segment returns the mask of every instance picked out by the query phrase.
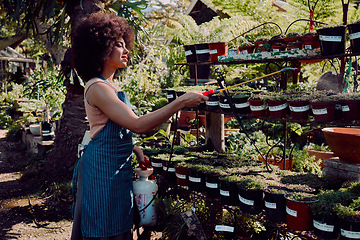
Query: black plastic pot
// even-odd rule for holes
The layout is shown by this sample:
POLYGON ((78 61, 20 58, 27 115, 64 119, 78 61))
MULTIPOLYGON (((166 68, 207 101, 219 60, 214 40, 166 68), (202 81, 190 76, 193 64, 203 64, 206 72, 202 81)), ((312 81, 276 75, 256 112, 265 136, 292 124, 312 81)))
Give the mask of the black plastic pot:
POLYGON ((219 175, 210 173, 206 173, 208 174, 205 174, 205 184, 207 196, 214 198, 216 198, 220 196, 219 179, 219 175))
POLYGON ((191 65, 189 66, 190 74, 190 79, 186 80, 185 84, 189 86, 199 85, 203 85, 208 82, 211 76, 211 70, 210 65, 191 65), (195 73, 196 73, 195 71, 197 68, 197 76, 195 73), (195 83, 195 79, 196 77, 196 82, 195 83))
POLYGON ((220 196, 222 203, 226 204, 227 205, 235 206, 239 205, 239 200, 237 194, 238 193, 236 183, 234 182, 230 182, 225 180, 221 180, 219 181, 220 191, 220 196))
POLYGON ((191 191, 204 192, 205 190, 205 185, 204 176, 202 172, 190 168, 189 170, 188 168, 189 180, 189 188, 191 191))
POLYGON ((222 95, 220 96, 219 97, 219 106, 221 110, 222 113, 232 113, 232 109, 230 103, 227 98, 227 97, 222 95))
POLYGON ((338 238, 339 230, 339 219, 334 215, 313 215, 313 220, 314 234, 318 237, 322 239, 336 239, 338 238))
POLYGON ((201 43, 199 44, 195 44, 196 58, 197 62, 210 62, 210 55, 208 43, 201 43))
POLYGON ((168 158, 167 160, 162 160, 163 169, 162 171, 162 175, 165 176, 168 183, 173 184, 174 184, 175 186, 176 182, 175 165, 176 163, 172 161, 169 162, 168 158))
POLYGON ((151 165, 154 170, 153 174, 155 175, 159 175, 161 174, 163 170, 162 169, 163 166, 162 161, 161 159, 154 158, 150 158, 151 164, 151 165))
POLYGON ((286 202, 284 196, 284 194, 278 194, 265 191, 264 194, 264 206, 266 217, 269 220, 278 223, 286 222, 286 210, 285 205, 286 207, 286 202))
POLYGON ((341 219, 340 222, 340 239, 344 240, 348 240, 359 239, 360 225, 360 221, 356 221, 348 219, 341 219))
POLYGON ((195 45, 184 45, 185 55, 187 63, 192 63, 196 62, 196 52, 195 45))
POLYGON ((242 115, 249 114, 251 113, 249 101, 248 100, 249 96, 236 96, 236 95, 232 97, 232 101, 235 107, 237 113, 242 115))
POLYGON ((317 32, 319 35, 321 54, 324 56, 329 56, 333 55, 344 54, 345 52, 345 37, 346 27, 344 26, 336 26, 338 27, 333 27, 318 29, 317 32))
POLYGON ((206 102, 206 109, 207 111, 211 111, 214 112, 219 111, 220 106, 219 105, 219 99, 218 95, 213 95, 209 96, 208 102, 207 100, 206 102))
POLYGON ((167 99, 169 103, 175 100, 176 98, 176 91, 174 90, 166 90, 167 95, 167 99))
POLYGON ((239 202, 240 209, 242 212, 252 214, 259 214, 263 209, 263 202, 264 194, 262 190, 260 189, 254 189, 256 190, 242 188, 242 187, 238 185, 238 196, 240 203, 239 202))
POLYGON ((351 45, 352 53, 360 53, 360 23, 353 23, 355 24, 351 24, 347 25, 349 32, 350 43, 351 45))

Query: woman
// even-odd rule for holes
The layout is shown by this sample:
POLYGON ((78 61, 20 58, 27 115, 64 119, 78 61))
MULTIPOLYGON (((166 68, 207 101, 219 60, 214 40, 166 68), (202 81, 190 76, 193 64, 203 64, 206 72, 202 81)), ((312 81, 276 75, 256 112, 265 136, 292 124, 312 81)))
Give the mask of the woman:
POLYGON ((82 21, 73 32, 72 38, 73 44, 72 52, 74 66, 80 76, 86 83, 84 97, 85 107, 90 126, 90 134, 92 139, 86 148, 74 172, 74 186, 77 187, 74 222, 72 239, 132 239, 133 213, 132 172, 131 162, 133 150, 139 163, 144 165, 144 157, 140 148, 134 147, 132 141, 132 132, 139 133, 147 132, 167 120, 176 112, 184 107, 192 107, 208 99, 199 92, 190 92, 183 95, 164 107, 156 111, 140 117, 136 116, 131 109, 129 101, 125 93, 119 90, 112 80, 117 69, 127 67, 130 52, 134 44, 134 33, 132 28, 127 24, 125 19, 111 14, 101 13, 95 13, 82 21))

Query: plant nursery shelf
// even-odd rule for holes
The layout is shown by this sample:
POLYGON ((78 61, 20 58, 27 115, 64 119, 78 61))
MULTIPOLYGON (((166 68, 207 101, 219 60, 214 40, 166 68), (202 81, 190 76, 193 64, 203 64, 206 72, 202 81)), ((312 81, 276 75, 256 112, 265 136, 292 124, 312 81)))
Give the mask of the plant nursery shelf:
POLYGON ((316 49, 314 50, 296 50, 273 52, 265 52, 245 54, 239 54, 220 56, 218 58, 220 62, 210 62, 188 63, 175 63, 175 65, 227 65, 234 64, 257 63, 280 62, 285 61, 303 61, 320 60, 329 59, 350 57, 359 55, 359 53, 350 53, 334 55, 325 56, 321 55, 320 50, 316 49))

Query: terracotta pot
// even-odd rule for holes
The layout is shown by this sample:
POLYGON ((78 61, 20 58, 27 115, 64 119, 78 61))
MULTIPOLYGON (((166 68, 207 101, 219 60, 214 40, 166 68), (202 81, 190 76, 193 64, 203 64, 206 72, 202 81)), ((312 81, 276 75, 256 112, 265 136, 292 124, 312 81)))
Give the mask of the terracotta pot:
POLYGON ((301 39, 301 37, 299 36, 294 36, 290 37, 286 37, 284 38, 284 42, 287 46, 290 42, 300 41, 301 39))
POLYGON ((288 104, 286 100, 276 101, 268 100, 267 102, 270 116, 273 118, 286 118, 288 110, 288 104))
POLYGON ((302 44, 300 43, 296 44, 287 45, 287 50, 301 50, 302 48, 302 44))
POLYGON ((338 128, 323 128, 322 131, 328 144, 330 148, 334 153, 337 156, 343 161, 351 163, 360 163, 360 150, 359 152, 360 146, 360 129, 356 128, 338 128))
MULTIPOLYGON (((291 158, 286 158, 285 161, 285 167, 284 165, 284 161, 279 157, 273 158, 275 157, 268 156, 267 158, 267 162, 272 165, 277 166, 278 166, 280 170, 292 170, 293 166, 294 160, 291 156, 291 158)), ((259 160, 265 164, 267 164, 266 163, 262 156, 259 153, 258 157, 258 161, 259 160)), ((266 154, 263 154, 264 157, 266 157, 266 154)))
POLYGON ((250 108, 251 110, 252 116, 257 117, 267 116, 266 115, 266 105, 263 100, 255 100, 249 99, 250 108))
POLYGON ((195 119, 196 117, 196 112, 194 111, 187 111, 181 110, 180 113, 180 115, 178 119, 178 127, 181 128, 186 128, 186 129, 190 128, 190 121, 195 119))
POLYGON ((285 195, 286 203, 286 219, 287 227, 292 230, 297 231, 307 231, 312 230, 312 216, 311 211, 310 204, 316 202, 316 200, 310 201, 299 201, 288 198, 288 195, 285 195))
POLYGON ((218 62, 218 56, 221 56, 228 55, 228 43, 226 42, 221 42, 217 43, 209 43, 210 60, 212 62, 218 62))
POLYGON ((334 120, 335 118, 335 102, 311 102, 312 112, 314 116, 316 122, 329 122, 334 120))
POLYGON ((309 116, 310 109, 310 105, 309 101, 289 101, 289 106, 291 117, 291 119, 298 120, 307 120, 309 116))
POLYGON ((285 45, 281 46, 283 45, 279 46, 274 45, 273 47, 272 45, 273 52, 285 51, 286 50, 286 46, 285 45))
POLYGON ((240 46, 239 49, 239 54, 249 54, 254 52, 255 46, 256 45, 253 45, 249 46, 240 46))
POLYGON ((320 48, 319 36, 317 35, 310 35, 306 36, 302 36, 301 38, 302 46, 303 49, 308 50, 316 49, 320 48))

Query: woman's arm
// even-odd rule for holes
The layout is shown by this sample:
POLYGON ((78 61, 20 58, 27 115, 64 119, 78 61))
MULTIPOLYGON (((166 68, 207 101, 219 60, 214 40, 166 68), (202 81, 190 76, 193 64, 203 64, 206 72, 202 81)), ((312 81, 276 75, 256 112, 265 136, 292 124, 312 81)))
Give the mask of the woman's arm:
POLYGON ((105 84, 93 84, 88 90, 87 95, 87 99, 90 105, 98 108, 113 121, 122 126, 136 133, 145 133, 169 119, 174 113, 184 107, 192 107, 197 106, 200 102, 208 100, 208 97, 204 96, 199 92, 192 91, 185 94, 178 98, 174 101, 155 111, 139 117, 123 102, 119 99, 112 88, 105 84))

